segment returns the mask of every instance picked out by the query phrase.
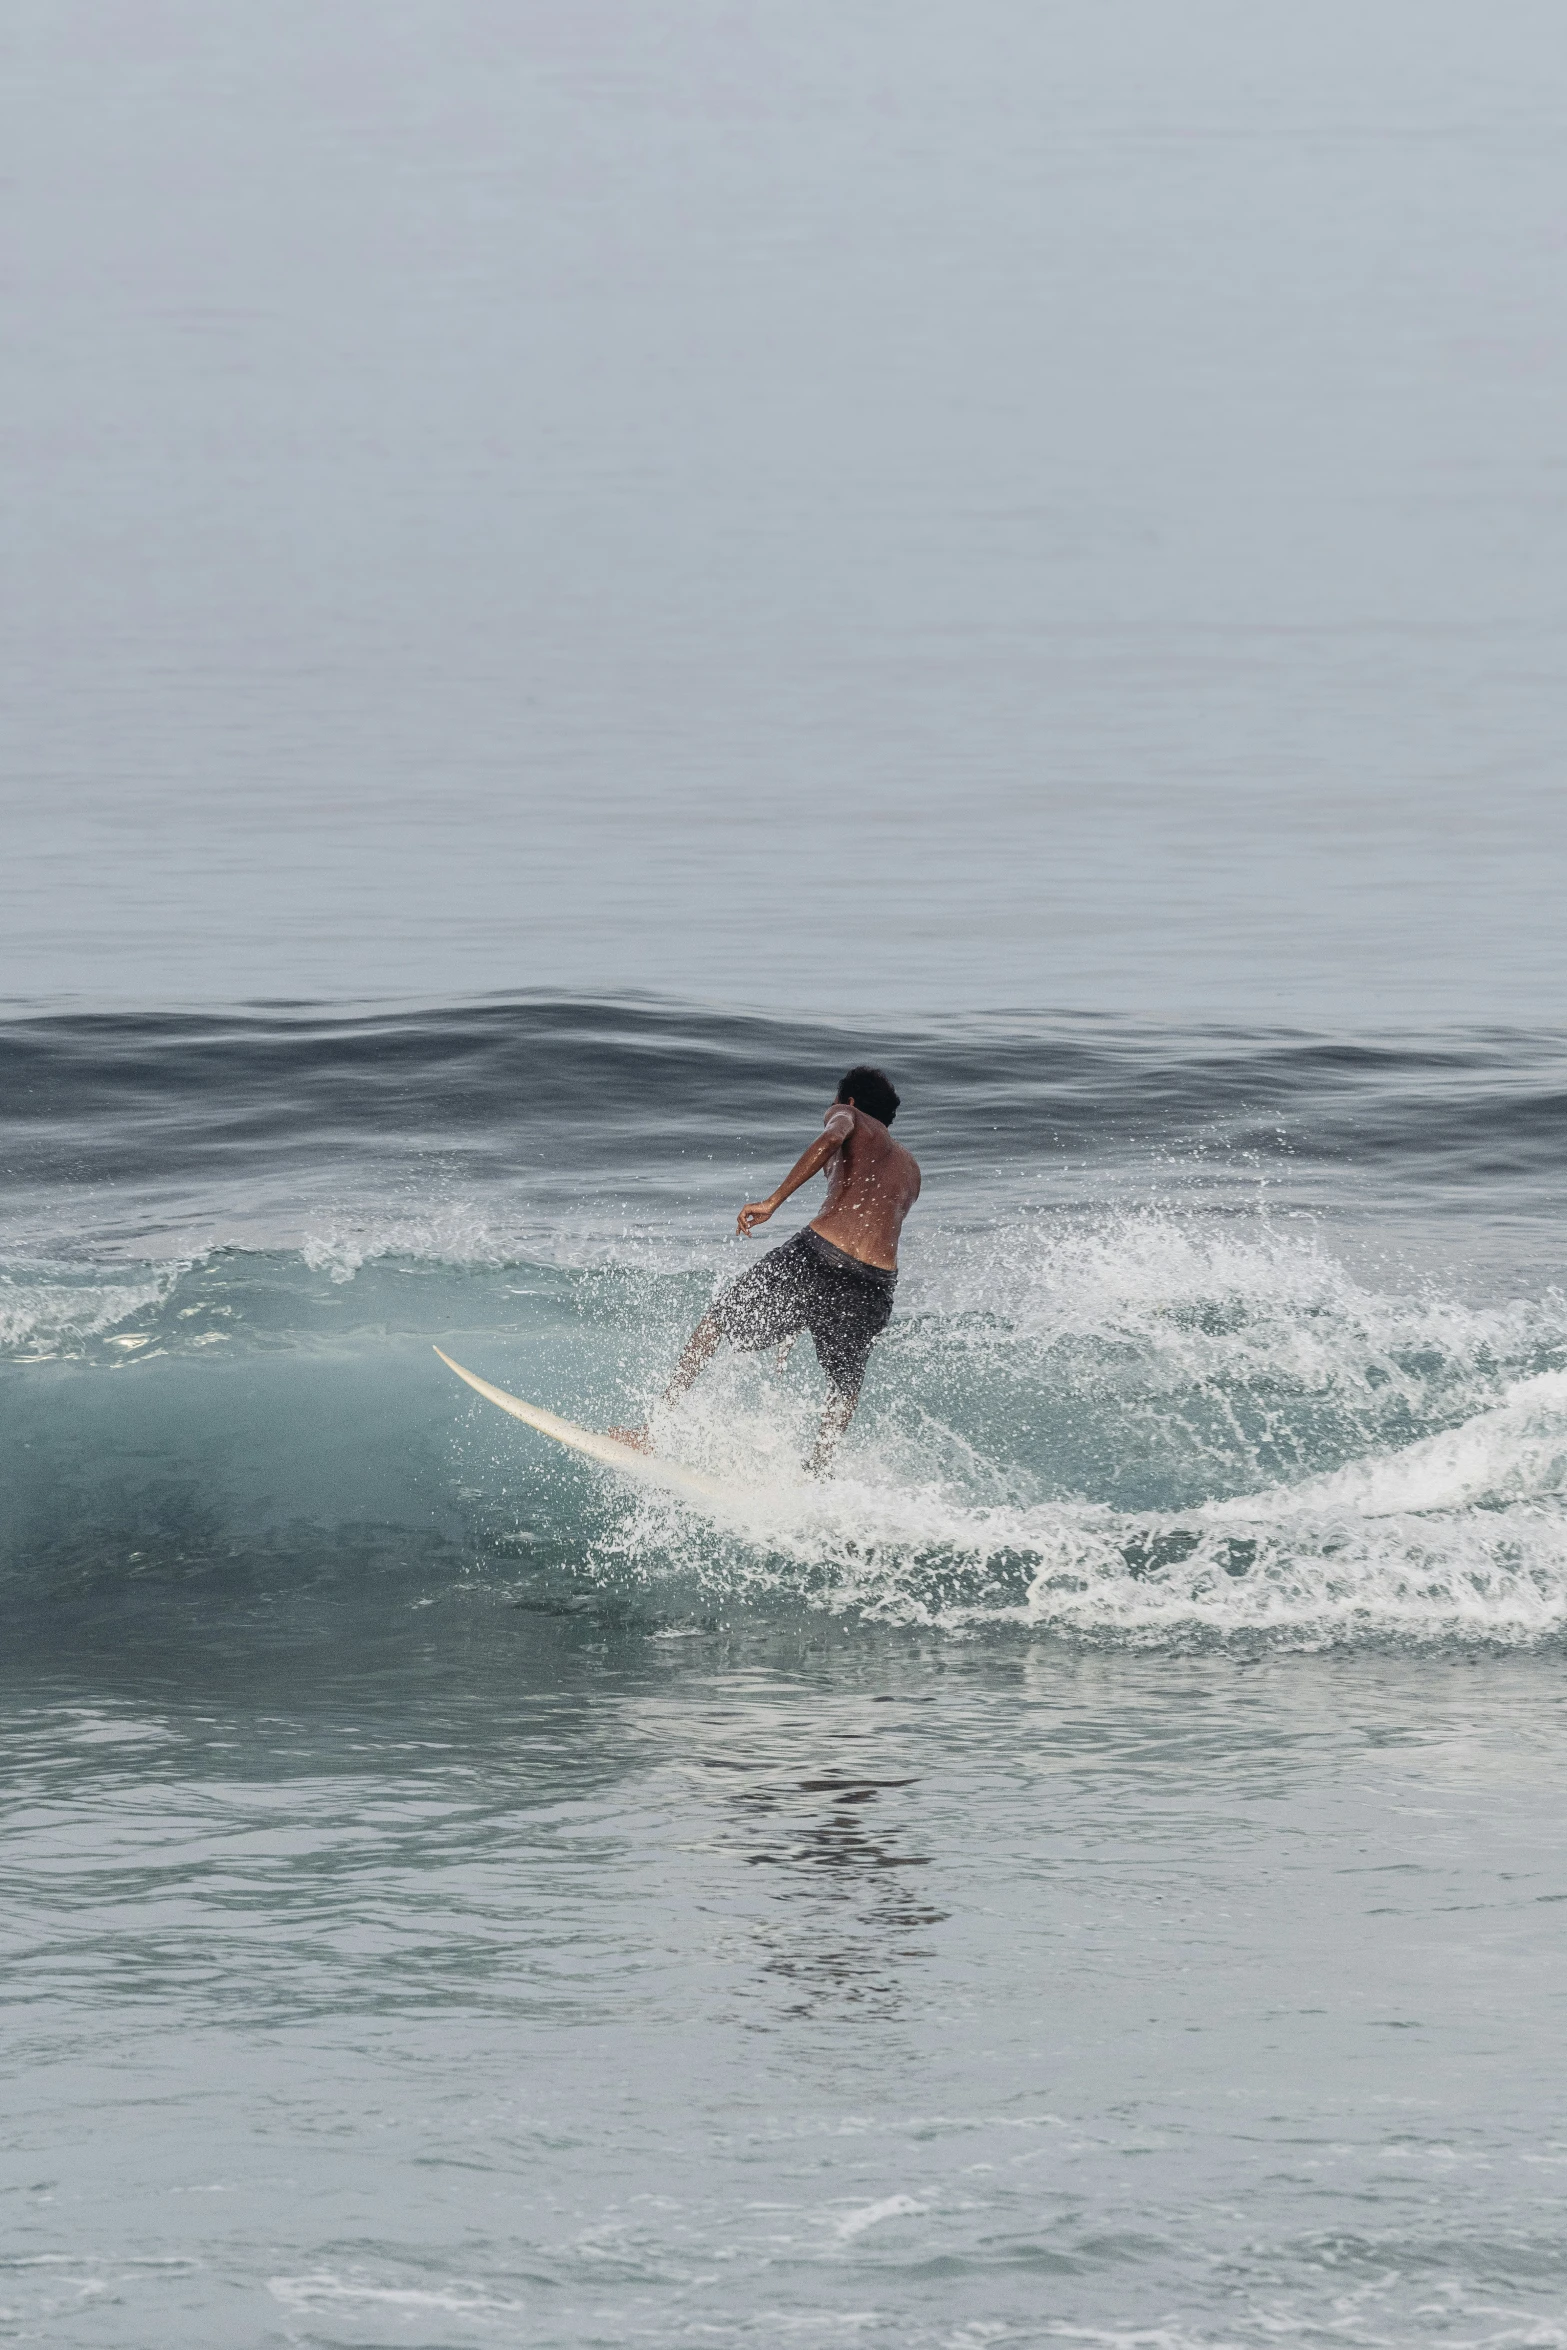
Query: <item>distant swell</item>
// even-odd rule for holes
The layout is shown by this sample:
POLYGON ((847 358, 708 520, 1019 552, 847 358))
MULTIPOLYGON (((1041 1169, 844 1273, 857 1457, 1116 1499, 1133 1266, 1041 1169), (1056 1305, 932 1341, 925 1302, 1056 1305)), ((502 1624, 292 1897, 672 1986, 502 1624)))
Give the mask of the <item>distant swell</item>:
POLYGON ((1022 1149, 1101 1158, 1151 1146, 1174 1154, 1199 1147, 1283 1161, 1386 1166, 1393 1173, 1503 1180, 1559 1164, 1567 1133, 1567 1033, 1490 1031, 1407 1038, 1190 1028, 1084 1017, 985 1015, 907 1030, 766 1019, 693 1005, 539 997, 348 1016, 305 1009, 209 1015, 81 1014, 10 1020, 0 1026, 0 1098, 5 1099, 9 1182, 139 1180, 159 1170, 226 1176, 247 1159, 285 1168, 302 1152, 447 1151, 465 1164, 493 1169, 508 1150, 603 1165, 607 1139, 635 1131, 637 1165, 680 1158, 718 1130, 728 1145, 743 1145, 807 1111, 849 1057, 887 1058, 929 1149, 1013 1154, 1022 1149))

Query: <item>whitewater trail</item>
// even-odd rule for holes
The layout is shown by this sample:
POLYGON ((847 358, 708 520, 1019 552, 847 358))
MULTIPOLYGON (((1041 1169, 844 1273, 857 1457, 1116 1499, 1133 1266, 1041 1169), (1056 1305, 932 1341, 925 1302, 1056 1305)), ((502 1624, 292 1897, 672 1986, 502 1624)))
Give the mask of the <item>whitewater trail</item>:
POLYGON ((813 1401, 735 1363, 663 1426, 668 1443, 746 1494, 704 1523, 677 1526, 660 1506, 639 1504, 599 1547, 611 1569, 732 1594, 792 1594, 829 1609, 956 1630, 1016 1624, 1135 1645, 1262 1639, 1290 1647, 1388 1640, 1417 1646, 1534 1645, 1567 1632, 1567 1371, 1507 1372, 1562 1343, 1559 1297, 1474 1308, 1440 1295, 1377 1294, 1359 1283, 1309 1234, 1211 1227, 1150 1214, 961 1242, 925 1285, 899 1358, 900 1395, 855 1436, 830 1484, 815 1486, 798 1473, 813 1401), (1111 1429, 1117 1479, 1178 1477, 1191 1498, 1136 1508, 1059 1487, 1062 1462, 1082 1439, 1073 1417, 1111 1429), (990 1409, 967 1433, 928 1407, 955 1383, 954 1362, 990 1409), (1304 1465, 1288 1480, 1256 1473, 1282 1457, 1304 1465), (979 1306, 1000 1293, 1013 1307, 1005 1324, 979 1306), (1360 1454, 1314 1471, 1312 1453, 1360 1454))

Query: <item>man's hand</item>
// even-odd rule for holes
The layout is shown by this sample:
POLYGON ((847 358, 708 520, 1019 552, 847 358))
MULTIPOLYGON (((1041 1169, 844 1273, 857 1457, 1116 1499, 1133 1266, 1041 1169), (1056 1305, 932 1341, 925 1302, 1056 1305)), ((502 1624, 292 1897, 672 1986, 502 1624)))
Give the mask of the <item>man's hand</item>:
POLYGON ((737 1220, 737 1233, 741 1236, 748 1236, 756 1226, 769 1220, 780 1202, 775 1198, 755 1203, 748 1203, 741 1208, 737 1220))

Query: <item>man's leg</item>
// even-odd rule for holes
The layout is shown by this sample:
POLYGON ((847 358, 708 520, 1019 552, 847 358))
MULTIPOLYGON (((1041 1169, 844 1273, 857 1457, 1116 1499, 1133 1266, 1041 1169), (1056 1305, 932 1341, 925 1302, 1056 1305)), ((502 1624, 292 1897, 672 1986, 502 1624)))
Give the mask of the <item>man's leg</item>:
MULTIPOLYGON (((772 1250, 726 1289, 695 1327, 664 1393, 662 1402, 673 1405, 682 1397, 728 1336, 742 1348, 757 1350, 793 1337, 806 1323, 806 1307, 799 1269, 799 1237, 772 1250)), ((613 1429, 607 1432, 645 1451, 652 1449, 645 1426, 635 1430, 613 1429)))
MULTIPOLYGON (((664 1392, 662 1401, 673 1404, 686 1391, 715 1353, 725 1334, 716 1312, 709 1311, 699 1323, 689 1339, 674 1373, 664 1392)), ((605 1433, 644 1453, 653 1450, 645 1424, 636 1428, 611 1427, 605 1433)))
POLYGON ((890 1295, 866 1295, 866 1285, 854 1278, 838 1282, 826 1316, 810 1324, 817 1355, 827 1381, 828 1393, 816 1442, 804 1465, 807 1474, 816 1478, 826 1473, 857 1406, 872 1347, 892 1316, 890 1295))
POLYGON ((672 1404, 687 1390, 718 1349, 724 1335, 723 1327, 716 1313, 709 1311, 697 1325, 664 1392, 663 1401, 672 1404))
POLYGON ((857 1382, 852 1388, 830 1385, 827 1403, 824 1408, 816 1442, 804 1465, 807 1474, 814 1477, 825 1474, 857 1406, 860 1386, 857 1382))

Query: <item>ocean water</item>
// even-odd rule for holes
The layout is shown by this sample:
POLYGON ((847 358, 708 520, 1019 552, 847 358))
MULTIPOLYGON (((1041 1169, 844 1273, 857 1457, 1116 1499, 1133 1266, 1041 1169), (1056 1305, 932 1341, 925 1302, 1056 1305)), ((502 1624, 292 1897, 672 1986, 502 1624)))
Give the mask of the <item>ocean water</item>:
POLYGON ((12 0, 4 74, 15 243, 0 380, 9 463, 0 697, 0 995, 209 1009, 249 999, 448 1002, 516 988, 661 995, 890 1021, 1015 1006, 1364 1028, 1561 1019, 1564 438, 1567 47, 1551 0, 950 0, 267 0, 12 0))
POLYGON ((571 2350, 868 2345, 894 2350, 1562 2350, 1567 2344, 1567 1387, 1564 689, 1567 46, 1548 0, 745 0, 13 0, 0 53, 8 227, 0 397, 7 461, 0 720, 0 2339, 64 2350, 571 2350), (431 1351, 590 1421, 647 1408, 713 1287, 751 1259, 733 1215, 797 1155, 846 1063, 885 1061, 925 1174, 891 1328, 831 1481, 799 1474, 822 1395, 814 1363, 722 1359, 658 1434, 736 1495, 708 1513, 637 1495, 480 1402, 431 1351))
POLYGON ((811 2342, 1542 2346, 1567 2340, 1560 2101, 1567 1862, 1567 1297, 1554 1279, 1563 1037, 1509 1032, 1385 1040, 1019 1017, 877 1033, 927 1185, 908 1230, 899 1307, 832 1481, 799 1473, 821 1391, 813 1364, 726 1357, 662 1429, 670 1447, 727 1473, 740 1498, 708 1515, 642 1496, 507 1419, 450 1378, 432 1343, 516 1391, 598 1420, 645 1405, 712 1287, 747 1259, 731 1211, 792 1154, 862 1030, 714 1014, 691 1004, 527 997, 384 1014, 53 1015, 5 1028, 4 1496, 5 2338, 77 2345, 811 2342))

